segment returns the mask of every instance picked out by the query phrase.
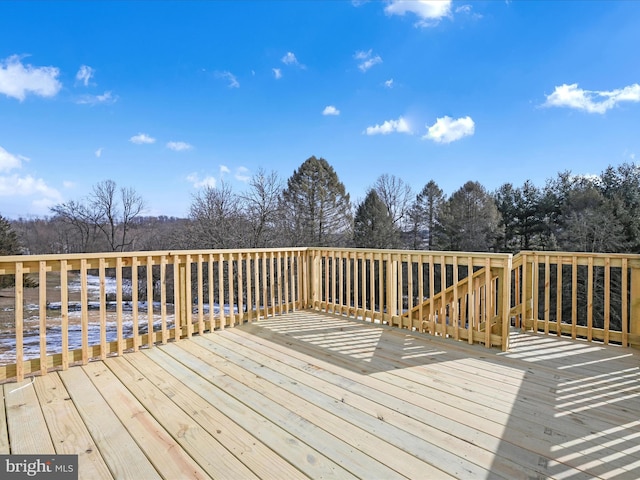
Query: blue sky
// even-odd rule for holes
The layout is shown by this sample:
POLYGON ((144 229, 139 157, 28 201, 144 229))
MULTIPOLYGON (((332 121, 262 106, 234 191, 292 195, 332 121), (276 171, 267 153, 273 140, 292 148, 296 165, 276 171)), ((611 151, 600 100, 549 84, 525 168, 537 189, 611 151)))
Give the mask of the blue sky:
POLYGON ((52 204, 84 198, 96 183, 110 178, 122 187, 134 187, 146 201, 148 215, 187 216, 191 200, 202 186, 229 182, 239 193, 258 168, 277 171, 285 181, 309 155, 327 158, 356 203, 381 173, 397 175, 417 190, 433 178, 449 195, 469 180, 479 181, 490 191, 508 181, 520 186, 528 178, 539 186, 564 169, 579 174, 599 174, 607 165, 640 160, 640 2, 634 1, 324 1, 288 1, 0 2, 0 215, 11 218, 47 215, 52 204))

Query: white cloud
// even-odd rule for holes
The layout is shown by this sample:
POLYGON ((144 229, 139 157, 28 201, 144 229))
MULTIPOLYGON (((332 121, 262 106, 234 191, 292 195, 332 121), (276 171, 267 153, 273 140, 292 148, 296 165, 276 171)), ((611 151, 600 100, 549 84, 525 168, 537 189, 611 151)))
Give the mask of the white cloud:
POLYGON ((608 110, 613 108, 618 104, 622 102, 640 102, 640 84, 637 83, 623 88, 610 91, 590 91, 579 88, 577 83, 569 85, 565 84, 560 86, 556 86, 554 92, 546 97, 546 101, 542 106, 551 107, 567 107, 585 111, 589 113, 596 113, 603 114, 608 110))
POLYGON ((235 178, 239 181, 247 183, 251 178, 249 174, 249 169, 243 166, 241 166, 236 169, 235 178))
POLYGON ((427 27, 437 25, 442 18, 447 17, 451 15, 451 0, 392 0, 385 8, 386 15, 398 15, 402 16, 408 13, 412 13, 419 17, 419 20, 415 26, 427 27))
POLYGON ((100 158, 102 154, 103 150, 103 147, 98 148, 95 152, 95 156, 98 158, 100 158))
POLYGON ((62 197, 56 189, 49 187, 43 179, 34 177, 30 175, 20 176, 16 174, 5 176, 0 176, 0 196, 20 196, 39 195, 43 198, 39 201, 43 201, 56 203, 61 201, 62 197))
POLYGON ((472 9, 471 5, 463 5, 456 7, 455 12, 456 13, 469 13, 473 10, 472 9))
POLYGON ((0 147, 0 172, 8 172, 14 169, 22 168, 22 161, 24 160, 28 161, 27 157, 23 157, 12 154, 5 150, 4 148, 0 147))
POLYGON ((294 53, 290 52, 287 52, 281 59, 282 63, 286 64, 287 65, 291 65, 302 66, 299 62, 294 53))
POLYGON ((390 79, 384 82, 385 87, 389 88, 393 88, 393 82, 394 82, 393 78, 390 79))
POLYGON ((468 116, 459 118, 455 120, 448 116, 437 118, 436 123, 431 126, 427 126, 429 132, 421 138, 433 140, 437 143, 449 143, 474 134, 475 128, 475 122, 468 116))
POLYGON ((354 58, 359 61, 358 68, 363 72, 365 72, 372 67, 377 64, 382 63, 382 58, 378 55, 373 55, 371 49, 367 51, 358 51, 354 54, 354 58))
POLYGON ((409 124, 407 120, 400 116, 397 120, 388 120, 383 123, 379 125, 377 124, 374 126, 367 127, 364 133, 367 135, 376 135, 380 134, 385 135, 395 132, 400 133, 406 133, 411 134, 412 132, 409 124))
MULTIPOLYGON (((57 190, 47 185, 43 179, 34 177, 30 175, 20 175, 15 173, 7 175, 0 175, 0 197, 25 197, 29 196, 34 197, 31 204, 42 214, 47 212, 49 207, 62 201, 62 196, 57 190)), ((22 168, 22 162, 30 161, 27 157, 12 154, 0 146, 0 172, 9 172, 13 170, 22 168)))
POLYGON ((76 184, 72 181, 63 181, 63 187, 67 189, 69 189, 74 188, 76 184))
POLYGON ((222 176, 225 174, 230 174, 231 172, 231 170, 225 165, 220 165, 219 169, 220 173, 220 176, 222 176))
POLYGON ((228 81, 228 87, 231 88, 237 88, 241 87, 236 77, 231 72, 227 71, 222 71, 224 72, 217 72, 215 77, 219 78, 224 79, 228 81))
POLYGON ((132 136, 129 141, 135 144, 152 144, 156 142, 156 139, 144 133, 139 133, 138 135, 132 136))
POLYGON ((76 75, 76 80, 84 84, 84 86, 88 86, 90 80, 94 74, 94 69, 86 65, 82 65, 79 69, 76 75))
POLYGON ((206 176, 200 180, 198 173, 192 173, 185 178, 194 186, 192 187, 196 188, 208 187, 215 188, 216 186, 216 179, 211 176, 206 176))
POLYGON ((115 103, 118 99, 118 97, 113 95, 111 91, 106 91, 101 95, 85 95, 78 99, 75 103, 82 104, 90 105, 105 104, 111 104, 115 103))
POLYGON ((168 148, 174 151, 182 151, 189 150, 193 148, 192 145, 189 144, 185 142, 178 141, 178 142, 171 141, 166 144, 167 149, 168 148))
POLYGON ((61 83, 57 79, 59 73, 59 69, 54 67, 33 67, 31 64, 23 65, 19 56, 14 55, 0 62, 0 93, 17 99, 23 101, 28 93, 44 97, 51 97, 56 95, 62 87, 61 83))
POLYGON ((277 68, 274 68, 272 69, 275 79, 280 79, 282 76, 281 69, 277 68))
POLYGON ((332 105, 329 105, 324 108, 322 115, 329 116, 335 116, 340 115, 340 111, 336 107, 332 105))

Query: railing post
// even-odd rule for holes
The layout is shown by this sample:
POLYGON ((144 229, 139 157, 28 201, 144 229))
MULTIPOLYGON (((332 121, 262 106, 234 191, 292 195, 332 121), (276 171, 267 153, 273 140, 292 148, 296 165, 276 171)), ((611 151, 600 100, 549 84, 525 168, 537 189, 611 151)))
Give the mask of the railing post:
POLYGON ((306 304, 313 309, 315 309, 319 302, 319 285, 321 274, 320 256, 318 255, 316 250, 307 250, 307 256, 308 272, 309 274, 307 283, 309 286, 308 298, 305 299, 306 304))

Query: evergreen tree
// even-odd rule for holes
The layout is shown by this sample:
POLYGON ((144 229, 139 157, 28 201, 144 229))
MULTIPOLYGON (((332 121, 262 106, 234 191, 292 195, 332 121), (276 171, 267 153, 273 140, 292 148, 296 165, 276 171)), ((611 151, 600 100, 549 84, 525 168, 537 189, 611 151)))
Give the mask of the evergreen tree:
POLYGON ((599 187, 604 197, 610 202, 613 216, 622 224, 625 239, 625 252, 640 253, 640 167, 634 164, 624 163, 616 168, 609 166, 600 176, 599 187))
POLYGON ((445 200, 444 194, 435 181, 430 180, 417 195, 412 211, 417 223, 418 236, 422 241, 413 248, 425 248, 429 250, 433 250, 435 246, 439 227, 439 220, 445 200))
POLYGON ((11 226, 9 221, 0 215, 0 255, 6 256, 7 255, 17 255, 21 254, 20 246, 17 235, 11 226))
POLYGON ((345 245, 352 236, 352 216, 349 196, 333 168, 325 159, 312 156, 299 167, 288 180, 286 188, 283 192, 283 211, 285 215, 284 221, 289 240, 294 246, 334 246, 345 245))
POLYGON ((376 191, 371 189, 362 203, 358 205, 354 221, 354 242, 357 248, 397 248, 400 242, 399 233, 395 225, 386 205, 379 197, 376 191))
POLYGON ((540 234, 544 228, 543 217, 544 216, 541 205, 541 192, 531 181, 527 180, 522 187, 515 188, 509 183, 503 184, 494 195, 495 201, 502 218, 501 224, 503 229, 499 242, 501 251, 516 252, 522 249, 527 250, 539 248, 541 243, 540 234))
POLYGON ((500 232, 500 216, 494 200, 486 191, 480 183, 469 181, 451 196, 444 206, 440 219, 442 235, 438 235, 437 242, 439 248, 447 250, 464 251, 474 251, 479 252, 488 251, 496 248, 500 232))
MULTIPOLYGON (((21 247, 16 233, 13 229, 9 221, 0 215, 0 256, 21 255, 22 253, 21 247)), ((0 288, 12 287, 15 283, 15 275, 0 275, 0 288)), ((24 279, 24 287, 34 287, 38 284, 25 276, 24 279)))

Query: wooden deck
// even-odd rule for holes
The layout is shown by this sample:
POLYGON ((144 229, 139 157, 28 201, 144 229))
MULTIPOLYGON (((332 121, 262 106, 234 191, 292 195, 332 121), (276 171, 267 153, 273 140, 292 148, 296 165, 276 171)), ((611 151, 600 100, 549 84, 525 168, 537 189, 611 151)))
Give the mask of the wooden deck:
POLYGON ((81 479, 302 478, 481 478, 640 479, 640 353, 636 350, 530 334, 513 333, 509 353, 311 312, 298 312, 90 364, 2 386, 5 412, 0 421, 0 453, 78 453, 81 479))

